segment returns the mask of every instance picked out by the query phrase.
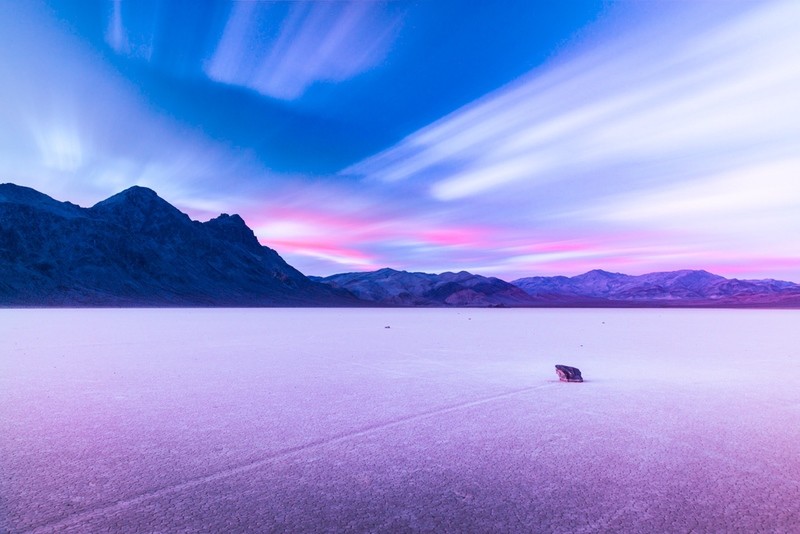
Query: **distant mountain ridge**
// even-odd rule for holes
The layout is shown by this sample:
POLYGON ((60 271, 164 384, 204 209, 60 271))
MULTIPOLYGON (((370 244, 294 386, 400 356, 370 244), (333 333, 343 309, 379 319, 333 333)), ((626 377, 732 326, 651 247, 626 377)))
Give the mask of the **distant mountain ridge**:
POLYGON ((56 200, 32 189, 11 184, 0 184, 0 306, 264 306, 287 305, 319 306, 361 305, 352 295, 312 281, 288 264, 273 250, 261 244, 239 216, 223 214, 205 223, 195 222, 149 189, 135 186, 87 208, 56 200))
POLYGON ((510 283, 496 278, 489 278, 467 272, 434 274, 401 271, 385 268, 377 271, 338 274, 326 277, 310 277, 315 280, 349 291, 361 299, 385 306, 467 306, 520 307, 800 307, 800 285, 789 282, 773 280, 745 280, 729 279, 700 270, 687 270, 653 273, 637 276, 595 270, 573 277, 560 276, 521 278, 510 283))
POLYGON ((577 301, 584 300, 588 304, 674 306, 698 306, 707 305, 730 306, 800 306, 800 285, 790 282, 774 280, 747 280, 729 279, 701 270, 685 270, 652 273, 634 276, 600 270, 594 270, 578 276, 528 277, 510 282, 533 297, 566 301, 571 299, 577 301))
POLYGON ((517 287, 499 279, 472 274, 467 272, 434 274, 401 271, 385 268, 377 271, 338 274, 327 277, 312 277, 312 279, 349 291, 360 299, 388 306, 525 306, 534 304, 536 300, 517 287))
POLYGON ((466 272, 434 274, 383 269, 372 272, 345 273, 324 277, 307 277, 284 261, 277 252, 261 244, 240 216, 224 214, 204 223, 194 221, 148 188, 135 186, 87 208, 54 199, 31 188, 0 183, 0 306, 416 306, 463 307, 800 307, 800 285, 786 281, 729 279, 700 270, 661 272, 635 276, 596 270, 577 276, 529 277, 509 282, 466 272))

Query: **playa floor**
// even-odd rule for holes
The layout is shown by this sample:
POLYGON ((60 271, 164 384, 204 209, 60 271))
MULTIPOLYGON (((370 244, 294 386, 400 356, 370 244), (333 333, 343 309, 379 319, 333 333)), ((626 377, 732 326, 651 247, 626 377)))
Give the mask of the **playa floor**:
POLYGON ((800 523, 800 316, 797 311, 691 310, 306 310, 138 310, 0 310, 0 532, 508 532, 796 532, 800 523), (586 383, 558 383, 553 365, 559 363, 580 367, 586 383))

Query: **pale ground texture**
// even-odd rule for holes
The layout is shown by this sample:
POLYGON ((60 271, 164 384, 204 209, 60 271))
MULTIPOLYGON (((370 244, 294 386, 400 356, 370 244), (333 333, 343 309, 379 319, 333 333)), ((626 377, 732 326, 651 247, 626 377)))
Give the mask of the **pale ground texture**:
POLYGON ((800 532, 800 312, 724 310, 261 310, 0 310, 0 531, 10 533, 347 532, 800 532), (588 381, 582 384, 558 383, 553 366, 556 362, 579 367, 588 381))

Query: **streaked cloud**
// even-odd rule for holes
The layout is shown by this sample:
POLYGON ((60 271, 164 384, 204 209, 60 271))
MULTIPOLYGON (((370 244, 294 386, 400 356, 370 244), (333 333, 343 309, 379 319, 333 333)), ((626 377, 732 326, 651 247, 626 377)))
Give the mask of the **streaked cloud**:
MULTIPOLYGON (((711 218, 726 222, 722 227, 726 230, 738 221, 757 226, 758 221, 777 212, 795 213, 800 203, 800 159, 789 159, 769 162, 705 177, 699 180, 664 186, 643 194, 622 196, 619 200, 593 210, 598 218, 639 224, 647 222, 662 222, 670 224, 695 225, 711 218)), ((789 224, 788 230, 794 232, 800 229, 800 217, 782 219, 782 224, 789 224)))
POLYGON ((364 182, 426 197, 426 209, 451 214, 469 214, 494 228, 495 246, 472 265, 473 270, 519 276, 541 273, 573 274, 596 267, 636 272, 735 264, 735 258, 753 267, 752 254, 770 258, 778 265, 795 265, 796 254, 785 245, 800 228, 795 214, 800 207, 800 169, 796 157, 800 148, 800 75, 800 37, 792 22, 800 18, 800 3, 781 1, 754 4, 672 4, 670 17, 646 16, 614 36, 608 31, 616 19, 581 44, 571 46, 544 66, 406 137, 396 145, 342 171, 343 176, 360 176, 364 182), (546 242, 557 236, 593 244, 569 250, 522 250, 519 240, 546 242))
POLYGON ((31 129, 40 153, 42 163, 45 167, 59 171, 69 172, 79 170, 84 164, 84 150, 82 137, 73 122, 67 123, 35 126, 31 129))
POLYGON ((112 8, 105 36, 107 43, 118 53, 125 54, 129 52, 129 45, 123 24, 122 17, 122 0, 112 0, 111 4, 112 8))
POLYGON ((705 17, 702 24, 674 24, 672 20, 649 21, 645 27, 610 39, 560 59, 413 134, 395 146, 342 172, 385 182, 412 180, 426 182, 429 194, 438 200, 451 201, 504 189, 534 191, 537 185, 564 180, 612 179, 621 189, 716 171, 733 165, 769 160, 777 155, 792 153, 800 144, 800 125, 797 95, 800 91, 800 63, 794 60, 800 41, 792 22, 800 17, 800 4, 791 1, 748 5, 742 12, 717 21, 686 4, 684 16, 705 17))
POLYGON ((286 100, 298 98, 316 82, 342 82, 376 66, 386 57, 402 20, 388 10, 385 2, 344 1, 340 2, 294 2, 289 4, 289 12, 281 19, 280 4, 264 2, 240 2, 236 3, 214 54, 204 69, 210 78, 219 82, 247 87, 268 96, 286 100), (263 38, 273 20, 281 20, 277 36, 273 39, 263 38))
POLYGON ((521 1, 517 7, 530 18, 515 26, 513 39, 494 41, 510 16, 461 16, 456 3, 370 2, 114 2, 95 4, 0 3, 0 171, 3 179, 34 187, 57 198, 89 205, 134 184, 148 186, 199 221, 224 213, 240 213, 262 241, 308 275, 391 267, 419 271, 467 270, 508 279, 539 274, 577 274, 597 267, 636 274, 656 270, 702 268, 729 275, 800 280, 800 253, 794 243, 800 227, 800 159, 800 35, 793 28, 800 15, 798 2, 616 2, 596 21, 600 8, 554 15, 563 25, 551 41, 537 41, 527 31, 542 9, 552 16, 555 8, 521 1), (520 67, 493 72, 504 50, 520 67), (469 24, 470 31, 441 25, 452 18, 469 24), (441 50, 472 55, 432 58, 441 50), (565 44, 544 61, 557 39, 565 44), (470 68, 448 68, 460 60, 470 68))

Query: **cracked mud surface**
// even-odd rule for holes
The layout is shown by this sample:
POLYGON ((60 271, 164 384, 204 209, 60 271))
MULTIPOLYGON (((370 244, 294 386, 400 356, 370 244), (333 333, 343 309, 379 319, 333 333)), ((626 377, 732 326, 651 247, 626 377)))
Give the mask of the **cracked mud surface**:
POLYGON ((800 519, 800 371, 796 311, 597 310, 0 310, 0 532, 613 532, 796 532, 800 519), (584 384, 559 383, 553 369, 555 362, 578 366, 587 380, 584 384))

